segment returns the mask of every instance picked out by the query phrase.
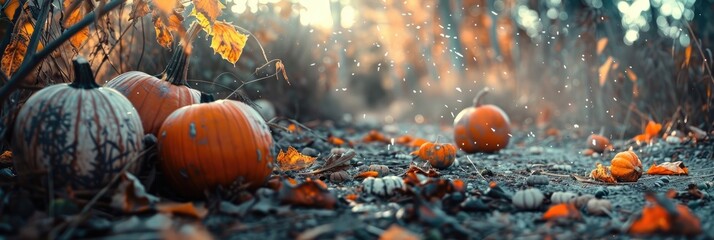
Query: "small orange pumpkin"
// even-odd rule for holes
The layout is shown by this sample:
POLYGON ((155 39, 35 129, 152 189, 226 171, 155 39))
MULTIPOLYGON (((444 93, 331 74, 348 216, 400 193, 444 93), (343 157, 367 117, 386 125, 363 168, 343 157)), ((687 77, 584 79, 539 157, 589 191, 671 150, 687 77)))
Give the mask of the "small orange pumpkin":
POLYGON ((164 71, 157 76, 153 76, 143 72, 136 71, 132 71, 121 74, 109 81, 103 86, 115 89, 127 97, 134 106, 139 114, 146 134, 150 133, 158 136, 161 125, 166 118, 170 114, 181 107, 206 101, 213 99, 210 95, 188 87, 187 82, 187 72, 190 54, 186 50, 190 45, 192 40, 200 29, 194 25, 189 30, 188 36, 189 42, 182 42, 174 48, 174 53, 168 65, 164 71))
POLYGON ((455 160, 456 156, 456 149, 454 145, 446 143, 442 144, 436 143, 432 143, 428 142, 423 144, 418 150, 411 153, 422 159, 427 161, 434 167, 438 169, 445 169, 451 166, 455 160))
POLYGON ((461 149, 467 153, 484 152, 495 152, 506 147, 510 139, 510 120, 504 111, 500 108, 494 105, 480 105, 480 99, 489 91, 484 88, 474 99, 474 106, 462 110, 456 117, 454 121, 454 136, 456 145, 461 149))
POLYGON ((643 173, 643 167, 641 162, 636 154, 632 151, 625 151, 617 154, 611 161, 611 165, 610 169, 612 176, 616 178, 619 182, 636 182, 640 178, 643 173))
POLYGON ((589 149, 591 149, 596 152, 601 153, 612 148, 612 146, 610 143, 609 139, 601 135, 595 134, 591 134, 587 139, 587 145, 589 149))
POLYGON ((251 189, 262 186, 271 172, 274 160, 273 140, 267 125, 258 112, 249 106, 241 102, 230 100, 219 100, 214 102, 190 105, 181 108, 170 114, 161 126, 158 147, 161 168, 169 183, 181 194, 187 197, 197 198, 203 195, 204 190, 212 190, 220 185, 226 187, 242 177, 243 184, 250 184, 251 189))

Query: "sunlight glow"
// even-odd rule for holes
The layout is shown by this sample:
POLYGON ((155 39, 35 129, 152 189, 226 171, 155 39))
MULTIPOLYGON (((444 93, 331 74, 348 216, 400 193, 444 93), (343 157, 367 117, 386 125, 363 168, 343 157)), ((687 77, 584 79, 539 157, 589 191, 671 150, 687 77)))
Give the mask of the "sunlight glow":
MULTIPOLYGON (((330 28, 333 26, 333 22, 330 5, 330 1, 326 0, 292 0, 304 8, 300 11, 300 22, 305 25, 310 25, 325 28, 330 28)), ((231 8, 231 11, 238 14, 248 11, 254 13, 258 11, 259 5, 270 3, 277 4, 282 0, 227 0, 228 3, 235 3, 231 8)), ((342 17, 341 21, 343 25, 353 25, 356 13, 352 7, 342 9, 342 17)))

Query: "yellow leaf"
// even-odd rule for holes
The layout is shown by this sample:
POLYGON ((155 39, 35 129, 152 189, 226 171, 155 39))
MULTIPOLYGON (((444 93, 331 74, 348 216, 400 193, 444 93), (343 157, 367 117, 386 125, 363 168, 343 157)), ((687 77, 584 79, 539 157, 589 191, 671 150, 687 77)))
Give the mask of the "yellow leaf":
POLYGON ((691 43, 685 50, 685 66, 688 66, 690 61, 692 49, 691 43))
POLYGON ((281 150, 277 157, 280 169, 284 171, 295 170, 299 170, 304 169, 310 166, 314 163, 316 158, 305 155, 302 154, 292 147, 289 147, 288 151, 284 152, 281 150))
POLYGON ((596 51, 598 55, 602 53, 607 45, 608 41, 608 39, 606 38, 600 38, 597 43, 597 47, 596 51))
POLYGON ((595 169, 591 171, 590 176, 590 178, 592 178, 596 180, 608 183, 614 183, 616 182, 615 178, 612 175, 609 168, 605 167, 601 163, 597 163, 595 169))
POLYGON ((212 23, 216 21, 217 17, 221 15, 221 11, 226 7, 217 0, 193 0, 194 8, 196 10, 203 15, 212 23))
POLYGON ((160 12, 154 10, 152 20, 154 21, 154 25, 155 29, 157 42, 163 47, 167 48, 171 48, 174 38, 171 32, 178 32, 183 35, 184 31, 182 24, 183 18, 181 14, 177 11, 173 11, 173 14, 166 16, 167 17, 162 16, 160 12), (167 19, 168 24, 163 23, 167 19))
POLYGON ((231 63, 235 64, 238 60, 247 41, 248 36, 237 31, 235 27, 231 24, 223 21, 216 21, 213 27, 211 44, 210 46, 215 52, 219 54, 225 59, 231 63))
POLYGON ((613 60, 611 56, 609 56, 603 65, 599 67, 599 71, 598 69, 599 75, 599 82, 600 86, 603 86, 605 83, 609 72, 612 65, 613 60))
POLYGON ((196 17, 196 21, 198 25, 202 27, 202 28, 206 33, 210 35, 212 31, 212 25, 205 16, 205 15, 201 13, 196 11, 196 8, 193 8, 190 14, 192 16, 196 17))
MULTIPOLYGON (((17 0, 10 0, 10 4, 9 2, 6 7, 3 10, 5 14, 9 19, 9 20, 13 20, 14 19, 14 15, 16 10, 19 6, 19 1, 17 0)), ((0 6, 5 6, 6 0, 0 0, 0 6)))
MULTIPOLYGON (((63 28, 68 28, 75 24, 81 20, 85 14, 84 12, 84 8, 80 7, 76 7, 71 13, 65 11, 64 16, 62 23, 63 28)), ((89 28, 85 27, 72 37, 70 38, 70 42, 72 46, 76 49, 80 48, 81 46, 86 40, 89 36, 89 28)), ((64 0, 63 5, 66 11, 71 7, 73 0, 64 0)))
POLYGON ((140 18, 148 14, 150 10, 148 5, 146 1, 144 0, 137 0, 133 2, 132 6, 132 10, 130 14, 129 20, 132 20, 140 18))

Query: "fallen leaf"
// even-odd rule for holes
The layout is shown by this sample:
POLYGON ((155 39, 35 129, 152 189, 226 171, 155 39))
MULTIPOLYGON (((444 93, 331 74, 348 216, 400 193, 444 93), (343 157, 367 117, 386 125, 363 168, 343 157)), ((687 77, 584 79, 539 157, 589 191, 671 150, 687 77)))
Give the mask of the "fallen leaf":
POLYGON ((604 85, 606 81, 613 62, 613 59, 610 55, 605 62, 600 66, 598 70, 599 76, 599 82, 600 86, 604 86, 604 85))
POLYGON ((328 138, 328 142, 333 145, 340 146, 344 145, 347 142, 341 138, 333 136, 329 136, 328 138))
MULTIPOLYGON (((308 174, 316 174, 328 171, 337 171, 344 170, 350 167, 350 160, 356 156, 356 152, 350 149, 345 152, 335 152, 333 148, 333 153, 330 154, 325 161, 325 164, 317 170, 311 172, 308 174)), ((341 148, 335 148, 338 149, 343 149, 341 148)))
POLYGON ((198 219, 202 219, 208 214, 208 210, 204 208, 197 208, 194 204, 190 202, 184 203, 161 203, 156 206, 157 211, 165 214, 172 215, 179 215, 191 217, 198 219))
POLYGON ((420 147, 425 143, 429 142, 428 140, 421 138, 414 138, 408 145, 409 147, 416 148, 420 147))
POLYGON ((682 204, 676 203, 671 200, 673 191, 671 191, 665 196, 658 196, 653 193, 646 193, 645 198, 647 202, 641 213, 629 227, 628 233, 638 235, 673 234, 692 236, 702 233, 701 224, 699 218, 691 212, 689 208, 682 204))
POLYGON ((13 165, 13 155, 11 151, 7 151, 7 150, 1 154, 0 157, 0 168, 3 168, 8 167, 13 165))
POLYGON ((296 186, 291 186, 288 184, 284 184, 279 193, 278 200, 283 204, 305 207, 314 208, 334 209, 336 207, 337 201, 336 197, 326 188, 326 184, 319 180, 315 180, 307 179, 306 181, 296 186))
POLYGON ((209 20, 211 24, 216 21, 218 16, 220 16, 222 11, 225 7, 220 1, 216 0, 193 0, 194 8, 195 9, 209 20))
MULTIPOLYGON (((86 6, 84 7, 81 6, 76 8, 71 12, 66 12, 63 14, 64 18, 62 21, 62 27, 66 29, 72 26, 81 20, 86 14, 86 6)), ((76 34, 70 38, 70 43, 75 49, 79 49, 82 45, 89 37, 89 28, 85 27, 76 34)), ((64 0, 63 6, 67 10, 71 10, 72 0, 64 0)), ((84 5, 84 3, 80 3, 80 5, 84 5)))
POLYGON ((277 157, 278 165, 282 171, 301 170, 306 168, 310 166, 315 162, 316 158, 304 155, 291 146, 286 152, 280 151, 277 157))
POLYGON ((130 173, 124 173, 121 178, 117 191, 112 197, 111 207, 121 210, 124 212, 129 213, 145 211, 149 209, 151 205, 159 201, 159 198, 148 193, 144 187, 136 177, 130 173))
POLYGON ((135 0, 132 4, 132 9, 129 16, 129 20, 139 19, 142 17, 147 15, 150 11, 148 3, 144 0, 135 0))
POLYGON ((371 130, 363 137, 362 141, 365 143, 376 142, 389 143, 389 139, 384 135, 378 131, 376 130, 371 130))
POLYGON ((402 227, 397 224, 392 224, 389 228, 382 233, 379 238, 381 240, 416 240, 421 239, 419 236, 402 227))
POLYGON ((379 173, 376 171, 366 171, 358 174, 353 178, 357 180, 363 179, 368 177, 372 177, 375 178, 379 177, 379 173))
POLYGON ((544 213, 542 218, 545 220, 551 220, 563 218, 572 219, 577 220, 582 218, 580 212, 573 203, 560 203, 562 204, 553 205, 544 213))
POLYGON ((692 49, 692 45, 690 44, 685 50, 685 66, 689 66, 690 61, 691 57, 692 49))
POLYGON ((648 175, 688 175, 688 168, 681 162, 683 161, 678 161, 674 162, 667 162, 657 165, 653 164, 652 167, 649 168, 647 172, 648 175))
POLYGON ((590 176, 590 178, 600 181, 608 183, 616 183, 615 179, 612 175, 609 169, 601 164, 602 163, 597 163, 595 169, 591 171, 590 176))
POLYGON ((224 59, 231 63, 235 64, 239 60, 248 38, 248 36, 237 31, 235 27, 231 24, 223 21, 215 21, 211 34, 212 38, 210 47, 224 59))
POLYGON ((407 145, 413 140, 413 139, 414 138, 409 135, 404 135, 397 138, 395 141, 396 144, 407 145))
POLYGON ((633 139, 639 143, 645 142, 648 143, 658 136, 662 128, 662 125, 654 122, 655 121, 649 121, 643 133, 636 136, 633 139))
POLYGON ((604 50, 607 45, 608 41, 608 38, 602 37, 604 38, 600 38, 597 42, 597 46, 596 51, 599 56, 604 50))
POLYGON ((159 44, 160 45, 165 48, 171 48, 174 38, 171 32, 177 32, 182 35, 186 32, 182 25, 183 17, 179 12, 175 11, 171 15, 164 16, 158 11, 154 11, 152 15, 152 21, 154 22, 154 26, 156 34, 156 39, 159 44), (164 19, 169 22, 166 24, 164 19))

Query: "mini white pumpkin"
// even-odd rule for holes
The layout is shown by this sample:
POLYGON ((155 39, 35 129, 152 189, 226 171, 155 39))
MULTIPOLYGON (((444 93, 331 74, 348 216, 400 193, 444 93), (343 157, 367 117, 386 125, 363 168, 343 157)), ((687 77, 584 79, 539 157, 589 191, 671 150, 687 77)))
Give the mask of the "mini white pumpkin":
MULTIPOLYGON (((15 123, 13 135, 13 148, 15 156, 15 167, 20 179, 35 182, 38 175, 32 173, 51 171, 53 187, 60 188, 68 185, 76 189, 95 189, 105 186, 130 161, 138 157, 143 145, 144 130, 137 112, 129 100, 114 89, 101 87, 95 81, 89 63, 83 57, 77 57, 73 62, 75 80, 70 84, 58 84, 47 87, 35 93, 28 99, 19 112, 15 123)), ((134 164, 129 172, 137 170, 140 164, 134 164)))
POLYGON ((587 205, 588 201, 595 198, 595 196, 591 194, 583 194, 585 195, 578 196, 575 200, 575 204, 578 209, 582 209, 583 208, 587 205))
POLYGON ((385 176, 387 177, 377 178, 369 177, 363 180, 362 184, 362 188, 365 193, 378 196, 385 197, 395 195, 400 189, 401 191, 405 190, 405 186, 402 179, 396 176, 385 176))
POLYGON ((570 192, 554 192, 551 196, 551 203, 555 204, 566 203, 574 203, 577 197, 577 194, 570 192))
POLYGON ((513 204, 518 208, 524 210, 533 210, 538 209, 541 205, 545 197, 539 189, 534 188, 530 188, 525 190, 520 190, 515 193, 511 199, 513 204))
POLYGON ((611 201, 604 199, 597 199, 593 198, 588 201, 587 206, 586 208, 588 213, 594 215, 604 215, 612 209, 612 206, 611 201))

